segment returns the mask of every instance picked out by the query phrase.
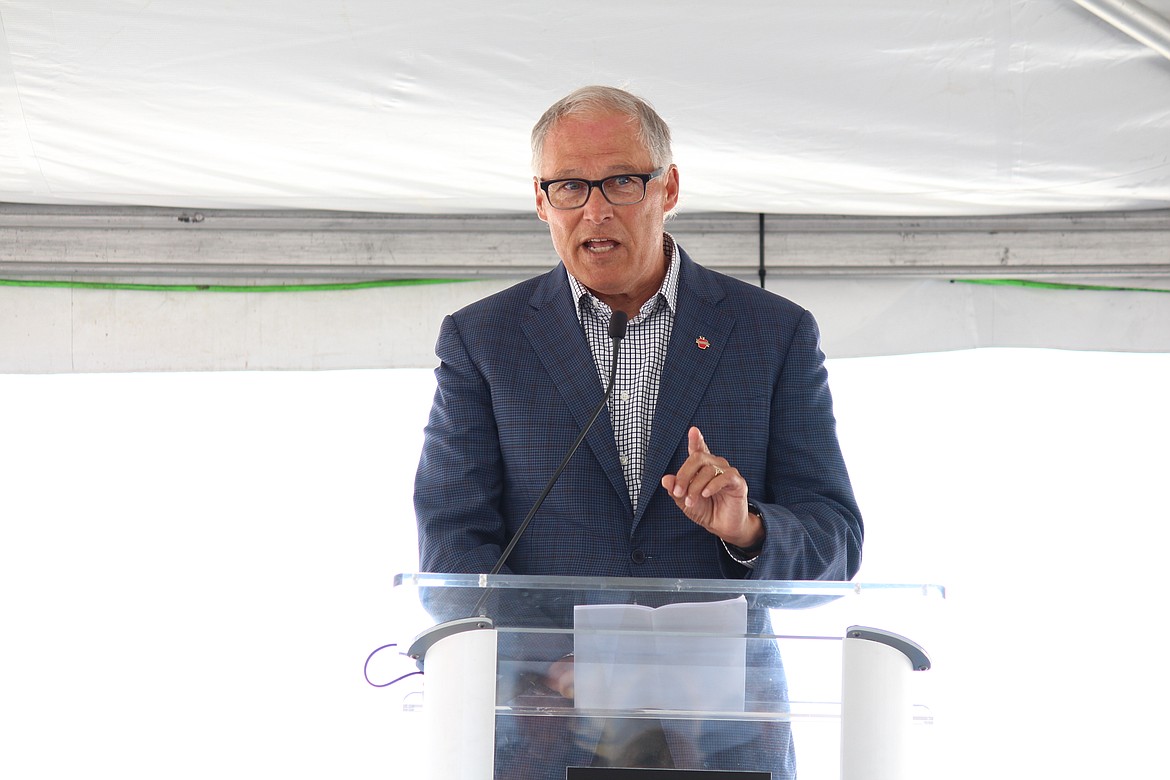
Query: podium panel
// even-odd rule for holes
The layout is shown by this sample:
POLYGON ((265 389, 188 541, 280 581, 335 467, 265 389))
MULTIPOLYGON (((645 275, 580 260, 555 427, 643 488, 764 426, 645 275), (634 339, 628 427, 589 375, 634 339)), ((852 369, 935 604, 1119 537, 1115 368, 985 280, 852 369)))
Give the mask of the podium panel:
POLYGON ((912 742, 905 737, 932 722, 927 702, 915 701, 914 671, 930 666, 925 651, 938 624, 945 591, 934 585, 536 577, 402 573, 394 579, 395 623, 400 644, 423 670, 422 712, 428 736, 420 744, 424 777, 447 780, 564 780, 569 777, 650 779, 651 775, 710 780, 747 776, 810 780, 911 777, 906 765, 912 742), (842 713, 854 713, 844 729, 842 713))

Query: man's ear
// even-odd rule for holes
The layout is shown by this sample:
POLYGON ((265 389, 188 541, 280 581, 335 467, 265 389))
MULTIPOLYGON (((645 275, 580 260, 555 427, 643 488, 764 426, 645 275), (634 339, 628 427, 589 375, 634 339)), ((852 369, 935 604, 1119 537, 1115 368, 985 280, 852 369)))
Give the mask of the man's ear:
POLYGON ((677 167, 672 163, 664 175, 665 185, 664 213, 668 213, 675 209, 678 203, 679 197, 679 175, 677 167))
POLYGON ((540 183, 538 178, 534 176, 533 180, 536 203, 536 212, 538 217, 541 221, 548 222, 546 210, 547 206, 545 199, 544 194, 539 185, 540 183))

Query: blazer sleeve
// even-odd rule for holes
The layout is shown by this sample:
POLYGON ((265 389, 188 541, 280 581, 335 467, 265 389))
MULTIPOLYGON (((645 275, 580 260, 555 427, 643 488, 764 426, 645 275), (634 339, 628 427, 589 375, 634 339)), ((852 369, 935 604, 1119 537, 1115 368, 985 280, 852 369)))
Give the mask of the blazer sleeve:
POLYGON ((836 427, 823 352, 819 343, 819 330, 811 314, 805 311, 787 348, 779 376, 772 393, 764 480, 762 485, 749 485, 749 499, 761 510, 766 530, 765 545, 750 571, 724 553, 723 566, 725 576, 783 580, 848 580, 855 575, 860 565, 863 536, 863 524, 837 438, 836 427))
MULTIPOLYGON (((441 363, 436 370, 437 386, 416 477, 414 497, 421 571, 452 573, 487 573, 495 567, 507 543, 509 530, 503 515, 504 464, 489 384, 473 358, 454 318, 448 315, 441 326, 436 351, 441 363)), ((571 626, 572 613, 559 604, 549 604, 539 591, 518 590, 492 594, 486 604, 488 614, 512 626, 571 626)), ((541 662, 540 670, 572 650, 571 640, 561 635, 509 637, 500 647, 500 654, 513 660, 510 675, 516 672, 515 662, 523 660, 541 662)), ((482 592, 476 589, 441 589, 424 597, 424 606, 438 620, 470 616, 482 592)), ((499 573, 513 573, 507 565, 499 573)))
POLYGON ((503 464, 488 383, 471 358, 454 318, 448 315, 442 323, 435 351, 441 363, 436 370, 437 385, 415 481, 414 499, 421 571, 456 573, 489 572, 501 555, 506 532, 500 509, 500 498, 503 487, 503 464))

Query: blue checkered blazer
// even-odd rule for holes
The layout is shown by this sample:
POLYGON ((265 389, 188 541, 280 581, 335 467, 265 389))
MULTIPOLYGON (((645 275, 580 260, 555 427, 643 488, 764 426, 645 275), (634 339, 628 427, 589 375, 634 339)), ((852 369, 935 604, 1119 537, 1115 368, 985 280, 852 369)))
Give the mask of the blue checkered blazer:
MULTIPOLYGON (((863 526, 838 444, 818 330, 812 314, 779 296, 699 266, 682 251, 678 303, 654 418, 638 507, 631 506, 611 427, 604 411, 509 559, 505 572, 534 575, 626 576, 676 578, 849 579, 859 568, 863 526), (751 500, 762 510, 767 542, 753 570, 734 562, 718 539, 687 519, 660 486, 661 475, 677 472, 687 455, 687 428, 698 425, 711 451, 726 458, 747 480, 751 500)), ((604 393, 561 264, 550 272, 475 303, 444 319, 437 344, 437 387, 414 488, 421 570, 468 573, 488 572, 604 393)))
MULTIPOLYGON (((508 561, 507 572, 531 575, 624 576, 667 578, 849 579, 858 570, 863 528, 838 443, 817 327, 811 315, 788 300, 697 265, 682 251, 677 310, 655 412, 638 506, 631 506, 609 419, 603 412, 508 561), (687 429, 697 424, 710 448, 740 470, 766 523, 766 544, 752 570, 734 561, 717 538, 687 519, 660 486, 661 475, 677 472, 687 455, 687 429)), ((596 368, 572 301, 563 265, 467 307, 444 320, 437 345, 437 388, 416 480, 415 501, 422 571, 482 573, 490 570, 603 395, 596 368)), ((696 723, 668 721, 661 726, 675 767, 768 770, 776 780, 795 777, 795 754, 787 722, 696 723)), ((496 777, 524 780, 563 778, 566 765, 589 765, 600 734, 591 720, 576 718, 499 718, 497 724, 496 777)), ((756 643, 749 662, 748 697, 771 702, 787 702, 787 683, 774 643, 756 643)), ((524 647, 500 652, 521 668, 530 663, 539 671, 569 648, 524 647)), ((536 603, 506 616, 511 624, 567 624, 572 618, 536 603)), ((472 604, 429 604, 439 617, 466 616, 472 604)), ((767 610, 751 610, 751 633, 769 633, 767 610)))

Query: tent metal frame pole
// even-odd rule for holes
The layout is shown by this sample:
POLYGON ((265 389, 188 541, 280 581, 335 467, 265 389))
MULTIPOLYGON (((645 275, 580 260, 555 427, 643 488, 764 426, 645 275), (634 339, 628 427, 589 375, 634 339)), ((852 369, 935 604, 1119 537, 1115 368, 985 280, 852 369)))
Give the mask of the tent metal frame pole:
MULTIPOLYGON (((439 216, 301 211, 204 211, 152 208, 23 206, 0 203, 0 279, 130 281, 301 280, 316 282, 433 278, 490 279, 523 278, 543 272, 557 263, 545 225, 529 214, 439 216)), ((975 217, 864 217, 729 213, 683 214, 670 220, 667 227, 692 256, 705 265, 746 280, 794 277, 1057 278, 1170 278, 1170 209, 1146 211, 975 217)))
POLYGON ((1073 0, 1078 4, 1114 27, 1169 59, 1170 59, 1170 20, 1139 2, 1132 0, 1073 0))
POLYGON ((760 212, 759 217, 759 270, 758 270, 760 286, 762 288, 766 287, 766 215, 760 212))

